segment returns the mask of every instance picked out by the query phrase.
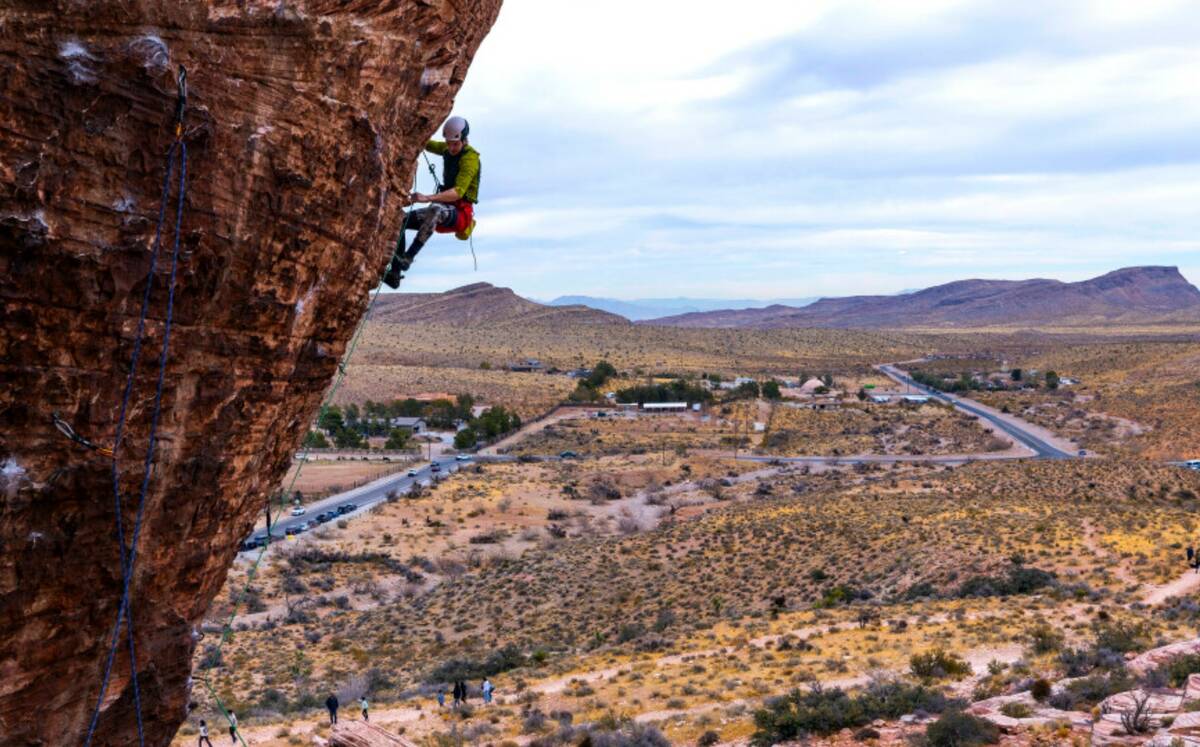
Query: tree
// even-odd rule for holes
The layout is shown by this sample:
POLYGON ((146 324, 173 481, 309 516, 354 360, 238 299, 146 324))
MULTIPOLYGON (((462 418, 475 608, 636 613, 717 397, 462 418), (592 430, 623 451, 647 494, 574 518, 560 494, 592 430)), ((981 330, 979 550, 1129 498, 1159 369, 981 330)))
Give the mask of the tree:
POLYGON ((761 392, 763 397, 770 400, 778 400, 782 399, 779 383, 773 379, 764 383, 761 388, 761 392))
POLYGON ((1046 371, 1045 377, 1046 387, 1049 389, 1054 390, 1058 388, 1060 381, 1059 375, 1053 370, 1046 371))
POLYGON ((309 430, 305 438, 303 445, 307 448, 329 448, 329 443, 324 434, 320 431, 314 430, 309 430))
POLYGON ((598 389, 606 383, 610 379, 617 375, 617 371, 613 365, 606 361, 602 360, 596 364, 591 373, 585 380, 586 384, 593 389, 598 389))
POLYGON ((833 387, 833 378, 831 374, 826 373, 822 378, 822 381, 826 387, 831 388, 833 387))
POLYGON ((472 395, 465 393, 457 394, 456 401, 456 413, 458 418, 464 420, 470 419, 472 415, 472 410, 475 404, 475 401, 472 395))
POLYGON ((407 430, 400 428, 391 429, 384 447, 386 450, 402 450, 407 448, 410 435, 407 430))
POLYGON ((344 423, 341 411, 335 404, 321 409, 318 420, 318 426, 322 429, 331 433, 336 433, 344 428, 344 423))
POLYGON ((861 401, 866 401, 869 395, 864 387, 860 387, 859 391, 857 393, 857 398, 861 401))
POLYGON ((333 433, 334 441, 335 445, 339 448, 359 448, 364 445, 362 436, 356 431, 347 428, 343 428, 333 433))
POLYGON ((454 441, 454 447, 459 450, 468 449, 474 447, 478 439, 476 432, 472 427, 467 427, 457 432, 454 441))
POLYGON ((361 415, 358 406, 354 403, 350 403, 344 410, 344 418, 347 428, 357 428, 361 415))

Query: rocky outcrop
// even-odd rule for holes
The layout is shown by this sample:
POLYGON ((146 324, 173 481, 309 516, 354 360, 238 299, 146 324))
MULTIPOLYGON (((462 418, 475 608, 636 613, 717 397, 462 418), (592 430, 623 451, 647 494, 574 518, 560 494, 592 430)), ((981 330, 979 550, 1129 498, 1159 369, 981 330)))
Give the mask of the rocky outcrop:
POLYGON ((331 736, 324 742, 330 747, 416 747, 414 743, 367 722, 357 721, 343 721, 332 727, 331 736))
POLYGON ((380 297, 371 312, 371 321, 383 324, 397 322, 404 324, 416 323, 461 326, 492 326, 502 324, 526 325, 531 324, 559 325, 582 324, 629 324, 627 320, 615 314, 579 305, 561 306, 544 305, 518 296, 511 289, 495 287, 487 283, 476 283, 440 293, 395 293, 380 297))
MULTIPOLYGON (((95 443, 112 444, 149 264, 176 95, 175 67, 186 65, 190 90, 183 137, 189 148, 188 187, 161 423, 131 592, 147 743, 166 744, 186 712, 195 623, 220 587, 236 548, 288 464, 389 255, 400 221, 400 194, 408 188, 419 148, 448 112, 471 58, 498 13, 500 0, 179 0, 95 0, 91 2, 14 0, 0 9, 0 392, 0 744, 80 745, 98 696, 101 672, 117 610, 121 578, 109 460, 69 441, 51 424, 54 411, 95 443)), ((155 272, 146 341, 119 460, 126 518, 132 520, 147 445, 158 353, 163 342, 169 255, 155 272)), ((130 666, 122 645, 93 744, 136 745, 130 666)))

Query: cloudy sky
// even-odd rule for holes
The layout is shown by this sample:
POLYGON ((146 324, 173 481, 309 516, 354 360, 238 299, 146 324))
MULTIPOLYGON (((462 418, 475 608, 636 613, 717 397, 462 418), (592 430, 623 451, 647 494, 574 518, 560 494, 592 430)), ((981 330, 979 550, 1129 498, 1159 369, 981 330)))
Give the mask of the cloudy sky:
POLYGON ((1162 0, 1094 0, 1090 2, 784 0, 780 2, 508 0, 473 64, 455 108, 472 122, 472 141, 484 158, 475 273, 466 245, 441 236, 431 242, 405 289, 431 292, 484 280, 541 300, 574 293, 623 298, 681 295, 740 298, 794 297, 901 291, 966 277, 1083 279, 1130 264, 1176 264, 1193 282, 1200 281, 1200 59, 1200 5, 1162 0))

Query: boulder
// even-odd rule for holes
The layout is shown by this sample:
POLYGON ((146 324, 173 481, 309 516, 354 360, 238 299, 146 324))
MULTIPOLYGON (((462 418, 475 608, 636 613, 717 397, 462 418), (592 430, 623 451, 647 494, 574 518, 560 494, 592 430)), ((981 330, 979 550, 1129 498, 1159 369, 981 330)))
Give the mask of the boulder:
MULTIPOLYGON (((497 16, 501 0, 87 0, 17 0, 0 6, 0 435, 0 744, 82 745, 97 702, 124 586, 110 458, 70 439, 54 425, 53 413, 95 446, 113 447, 143 302, 149 292, 144 339, 117 461, 125 540, 132 538, 155 401, 170 287, 174 288, 173 322, 162 386, 161 413, 130 589, 146 744, 167 745, 187 711, 197 627, 270 493, 288 468, 392 252, 419 151, 449 113, 473 55, 497 16), (187 67, 187 93, 179 139, 189 153, 177 272, 171 279, 176 204, 161 198, 168 149, 176 143, 177 66, 187 67), (167 213, 156 269, 150 262, 160 207, 167 213)), ((137 745, 130 657, 123 632, 92 745, 137 745)))
POLYGON ((383 729, 368 722, 358 721, 342 721, 332 727, 331 734, 327 741, 328 747, 416 747, 415 743, 411 741, 390 733, 383 729))
POLYGON ((1140 676, 1160 667, 1175 658, 1186 655, 1200 654, 1200 638, 1197 638, 1168 645, 1147 651, 1134 657, 1127 662, 1127 667, 1133 674, 1140 676))

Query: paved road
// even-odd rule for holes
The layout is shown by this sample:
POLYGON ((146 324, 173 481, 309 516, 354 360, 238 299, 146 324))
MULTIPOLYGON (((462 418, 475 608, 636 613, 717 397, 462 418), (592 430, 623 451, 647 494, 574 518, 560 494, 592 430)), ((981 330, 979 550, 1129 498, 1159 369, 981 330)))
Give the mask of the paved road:
MULTIPOLYGON (((287 529, 311 521, 317 514, 335 509, 345 503, 357 504, 357 509, 337 518, 351 518, 385 500, 390 492, 405 493, 415 484, 429 485, 433 478, 432 464, 438 464, 442 475, 450 474, 457 471, 460 467, 470 463, 473 459, 461 462, 452 458, 440 459, 416 469, 416 476, 410 476, 405 472, 397 472, 364 485, 306 505, 306 513, 301 516, 288 515, 276 522, 272 533, 283 538, 287 529)), ((252 536, 264 535, 265 529, 260 522, 252 536)))
POLYGON ((934 390, 918 383, 902 371, 891 365, 879 365, 879 370, 895 380, 933 398, 950 404, 970 414, 980 417, 1036 453, 1037 458, 1052 459, 1066 459, 1077 458, 1075 454, 1064 451, 1048 443, 1020 426, 1016 417, 1010 420, 999 417, 989 410, 956 396, 934 390))

